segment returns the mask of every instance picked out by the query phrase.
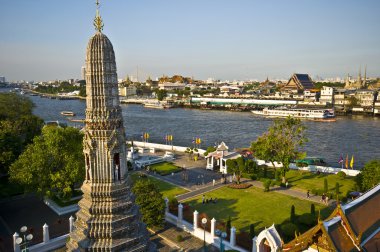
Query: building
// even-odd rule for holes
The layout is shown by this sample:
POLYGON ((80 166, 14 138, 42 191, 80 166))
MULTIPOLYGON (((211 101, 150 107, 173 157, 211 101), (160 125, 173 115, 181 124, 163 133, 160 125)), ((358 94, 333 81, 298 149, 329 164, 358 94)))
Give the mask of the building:
POLYGON ((305 90, 304 93, 304 101, 307 102, 316 102, 319 98, 319 92, 318 92, 315 90, 305 90))
POLYGON ((6 78, 4 76, 0 76, 0 83, 5 83, 6 82, 6 78))
POLYGON ((186 86, 185 83, 174 83, 166 82, 164 83, 160 83, 158 84, 158 88, 161 90, 184 90, 186 86))
POLYGON ((322 104, 328 105, 332 105, 334 102, 334 89, 333 87, 323 86, 320 95, 319 102, 322 104))
POLYGON ((86 67, 84 66, 82 66, 81 71, 81 76, 82 80, 85 80, 86 78, 86 67))
POLYGON ((132 85, 130 85, 126 87, 119 87, 119 95, 122 96, 129 97, 127 96, 132 96, 137 94, 136 91, 137 91, 136 86, 132 85))
POLYGON ((83 197, 78 203, 80 208, 76 215, 76 220, 66 245, 68 251, 149 251, 153 250, 150 244, 148 231, 142 222, 137 205, 134 202, 134 197, 131 191, 131 181, 128 174, 126 162, 126 142, 121 109, 119 100, 115 56, 111 41, 102 33, 103 23, 98 11, 94 23, 97 31, 95 35, 90 38, 87 48, 86 61, 86 87, 87 91, 85 128, 83 144, 85 163, 85 180, 82 186, 83 197))
POLYGON ((206 157, 207 162, 206 169, 215 170, 216 170, 224 174, 227 174, 227 165, 226 163, 228 159, 235 159, 241 156, 239 153, 235 152, 230 152, 228 151, 229 149, 227 145, 223 142, 222 142, 217 146, 216 151, 209 153, 206 157))
POLYGON ((287 83, 282 89, 282 91, 290 93, 301 93, 305 91, 306 90, 314 89, 315 88, 313 83, 312 80, 308 74, 293 74, 292 76, 287 83))
POLYGON ((282 246, 282 252, 309 251, 379 251, 380 245, 380 229, 379 225, 380 221, 380 184, 375 187, 356 199, 344 205, 339 204, 328 218, 323 221, 319 220, 317 225, 288 243, 282 246))
POLYGON ((333 97, 334 103, 334 107, 338 109, 343 109, 350 103, 348 99, 349 95, 349 92, 346 91, 346 89, 336 89, 334 92, 333 97))
POLYGON ((374 105, 376 97, 377 92, 373 90, 358 89, 360 90, 356 90, 354 96, 357 100, 358 101, 358 105, 362 108, 358 111, 369 112, 373 112, 374 105))

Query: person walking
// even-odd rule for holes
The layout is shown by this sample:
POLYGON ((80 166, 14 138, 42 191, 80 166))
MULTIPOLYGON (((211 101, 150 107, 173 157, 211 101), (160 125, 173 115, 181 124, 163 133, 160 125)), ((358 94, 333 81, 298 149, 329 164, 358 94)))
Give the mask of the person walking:
POLYGON ((307 198, 310 198, 310 192, 311 191, 307 190, 307 198))
POLYGON ((215 179, 213 179, 213 186, 215 186, 215 179))

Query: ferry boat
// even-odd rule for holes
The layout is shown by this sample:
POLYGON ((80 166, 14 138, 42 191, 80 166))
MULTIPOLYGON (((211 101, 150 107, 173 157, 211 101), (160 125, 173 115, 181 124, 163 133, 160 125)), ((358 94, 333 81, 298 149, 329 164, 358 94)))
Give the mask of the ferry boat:
POLYGON ((166 109, 173 108, 174 106, 174 102, 169 100, 165 102, 155 102, 151 103, 151 101, 149 104, 149 102, 142 104, 145 106, 143 107, 149 108, 162 109, 166 109))
POLYGON ((297 118, 306 119, 313 119, 318 120, 323 119, 327 120, 328 119, 334 119, 335 117, 335 113, 334 109, 318 109, 296 108, 275 108, 271 109, 269 108, 265 108, 261 111, 253 110, 251 111, 253 114, 266 116, 271 117, 287 117, 289 116, 297 118))
POLYGON ((145 106, 143 107, 150 108, 161 109, 165 109, 164 105, 163 104, 159 102, 154 102, 156 103, 146 103, 142 104, 145 106))
POLYGON ((63 111, 62 110, 61 115, 68 116, 75 116, 75 113, 71 111, 63 111))

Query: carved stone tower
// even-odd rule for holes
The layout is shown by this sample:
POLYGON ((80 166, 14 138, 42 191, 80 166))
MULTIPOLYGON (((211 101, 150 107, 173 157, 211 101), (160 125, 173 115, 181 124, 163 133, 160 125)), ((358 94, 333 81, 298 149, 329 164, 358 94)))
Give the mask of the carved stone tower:
POLYGON ((87 47, 86 64, 86 111, 84 145, 84 151, 86 171, 86 176, 82 187, 83 197, 79 204, 80 209, 77 213, 74 228, 67 243, 67 251, 149 251, 149 236, 145 225, 141 222, 138 208, 134 203, 134 197, 131 191, 131 183, 127 171, 125 137, 121 110, 119 102, 115 56, 111 42, 102 32, 103 25, 98 10, 94 23, 97 30, 96 34, 90 39, 87 47))

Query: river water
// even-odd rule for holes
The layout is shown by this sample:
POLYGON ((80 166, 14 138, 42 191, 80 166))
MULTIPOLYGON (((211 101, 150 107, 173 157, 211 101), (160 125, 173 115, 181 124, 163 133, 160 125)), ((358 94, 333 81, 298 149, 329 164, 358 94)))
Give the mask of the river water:
MULTIPOLYGON (((201 149, 223 141, 232 149, 239 147, 247 147, 272 124, 273 120, 253 115, 249 112, 232 112, 226 111, 186 109, 177 108, 165 110, 145 108, 141 105, 122 105, 122 109, 127 139, 141 140, 142 132, 148 132, 150 136, 149 142, 165 143, 164 137, 166 133, 173 135, 173 144, 181 146, 192 146, 193 137, 200 137, 202 141, 201 149)), ((304 121, 309 142, 304 147, 308 156, 315 156, 324 158, 330 166, 339 166, 338 161, 341 154, 345 158, 348 153, 350 159, 354 154, 354 168, 359 169, 368 161, 374 159, 380 159, 380 117, 354 116, 343 116, 337 118, 337 122, 324 122, 304 121)), ((58 120, 71 125, 80 124, 68 121, 66 117, 59 113, 66 110, 75 112, 77 118, 84 118, 85 100, 59 100, 43 98, 36 96, 29 96, 35 104, 34 113, 47 121, 58 120)))

